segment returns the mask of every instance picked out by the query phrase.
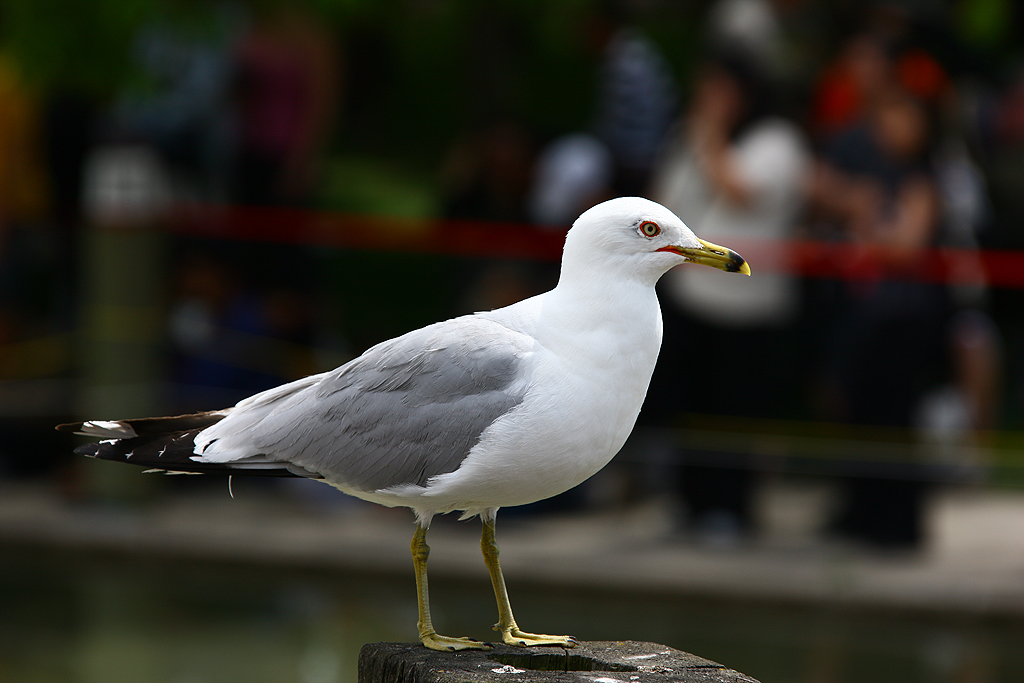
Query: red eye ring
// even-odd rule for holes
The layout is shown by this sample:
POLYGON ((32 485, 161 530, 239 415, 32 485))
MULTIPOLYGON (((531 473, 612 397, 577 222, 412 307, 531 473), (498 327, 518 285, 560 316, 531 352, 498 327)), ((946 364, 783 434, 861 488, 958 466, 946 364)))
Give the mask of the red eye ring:
POLYGON ((642 236, 649 237, 654 237, 660 234, 661 230, 660 226, 656 222, 650 221, 643 221, 638 227, 638 231, 642 236))

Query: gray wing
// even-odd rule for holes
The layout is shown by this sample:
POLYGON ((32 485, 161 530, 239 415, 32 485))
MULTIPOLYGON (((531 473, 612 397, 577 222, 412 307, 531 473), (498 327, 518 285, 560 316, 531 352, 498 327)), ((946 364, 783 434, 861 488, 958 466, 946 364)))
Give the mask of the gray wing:
POLYGON ((245 402, 211 429, 210 448, 222 435, 231 445, 231 461, 257 457, 287 461, 323 476, 328 481, 368 492, 403 484, 425 484, 431 477, 456 470, 488 425, 522 401, 528 382, 521 374, 534 340, 491 321, 469 316, 426 327, 372 348, 357 359, 292 391, 268 392, 268 399, 245 402))

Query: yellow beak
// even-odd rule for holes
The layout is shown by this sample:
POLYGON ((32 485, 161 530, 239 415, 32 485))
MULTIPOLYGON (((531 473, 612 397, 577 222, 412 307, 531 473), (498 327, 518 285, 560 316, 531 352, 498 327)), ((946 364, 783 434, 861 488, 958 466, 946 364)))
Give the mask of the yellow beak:
POLYGON ((669 251, 681 255, 689 262, 712 267, 728 272, 738 272, 749 276, 751 272, 750 268, 745 259, 737 253, 727 248, 719 246, 698 238, 701 246, 696 248, 687 248, 675 246, 662 247, 659 251, 669 251))

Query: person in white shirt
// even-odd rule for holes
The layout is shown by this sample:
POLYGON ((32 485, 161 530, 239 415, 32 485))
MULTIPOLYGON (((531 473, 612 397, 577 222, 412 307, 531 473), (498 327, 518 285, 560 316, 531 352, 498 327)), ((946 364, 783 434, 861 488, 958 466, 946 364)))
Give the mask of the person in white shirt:
MULTIPOLYGON (((803 210, 812 162, 809 144, 795 123, 770 113, 770 89, 754 61, 739 53, 718 55, 703 66, 697 77, 692 102, 652 179, 651 198, 671 209, 693 230, 744 250, 756 276, 737 282, 676 269, 664 276, 661 286, 665 323, 666 358, 694 353, 705 367, 731 367, 739 386, 720 381, 693 397, 695 411, 740 417, 777 417, 779 379, 786 380, 784 330, 800 310, 799 281, 790 274, 785 258, 785 240, 790 237, 803 210)), ((741 454, 713 456, 725 467, 705 466, 700 454, 686 453, 684 461, 682 492, 697 530, 726 540, 750 531, 754 477, 741 454)), ((691 406, 676 404, 676 411, 686 413, 691 406)))

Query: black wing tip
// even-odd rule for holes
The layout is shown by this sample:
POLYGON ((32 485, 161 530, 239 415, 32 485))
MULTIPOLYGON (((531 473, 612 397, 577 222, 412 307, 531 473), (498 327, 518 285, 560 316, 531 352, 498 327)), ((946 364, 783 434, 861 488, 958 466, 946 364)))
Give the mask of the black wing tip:
POLYGON ((74 450, 75 454, 96 459, 130 464, 168 473, 238 475, 242 476, 323 478, 318 474, 283 461, 274 465, 248 467, 233 463, 210 463, 193 460, 195 454, 191 445, 191 439, 183 439, 184 436, 194 436, 198 430, 167 435, 111 439, 79 445, 74 450))

